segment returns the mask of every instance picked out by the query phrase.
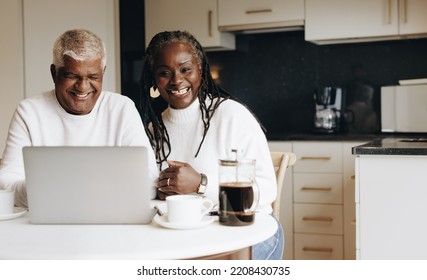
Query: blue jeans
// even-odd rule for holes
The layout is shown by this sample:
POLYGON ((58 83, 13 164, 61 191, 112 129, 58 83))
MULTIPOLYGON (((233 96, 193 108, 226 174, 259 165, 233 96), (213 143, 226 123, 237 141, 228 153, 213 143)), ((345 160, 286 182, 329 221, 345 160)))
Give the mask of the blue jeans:
POLYGON ((284 249, 284 235, 282 227, 279 221, 272 215, 276 220, 278 225, 278 229, 274 235, 268 239, 260 243, 256 244, 252 246, 252 260, 281 260, 283 255, 284 249))

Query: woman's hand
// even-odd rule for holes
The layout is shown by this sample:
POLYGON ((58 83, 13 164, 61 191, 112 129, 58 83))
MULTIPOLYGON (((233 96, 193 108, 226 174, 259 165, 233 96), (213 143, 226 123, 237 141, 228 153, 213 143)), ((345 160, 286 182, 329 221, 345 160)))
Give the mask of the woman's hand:
POLYGON ((167 161, 169 166, 169 167, 161 171, 159 177, 157 185, 158 189, 158 197, 163 200, 166 196, 174 194, 183 194, 197 192, 200 183, 201 177, 200 173, 193 169, 191 165, 183 162, 173 161, 167 161))

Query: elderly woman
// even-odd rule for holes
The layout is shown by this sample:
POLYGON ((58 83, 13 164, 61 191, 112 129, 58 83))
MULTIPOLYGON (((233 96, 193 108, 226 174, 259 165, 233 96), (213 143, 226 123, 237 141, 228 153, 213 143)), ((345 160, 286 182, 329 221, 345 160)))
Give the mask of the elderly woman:
MULTIPOLYGON (((154 36, 146 50, 141 81, 141 115, 148 135, 155 152, 160 171, 158 182, 158 196, 162 199, 172 194, 198 193, 218 202, 218 160, 228 157, 232 149, 238 149, 240 157, 256 159, 256 179, 260 192, 260 196, 257 211, 272 214, 271 204, 275 200, 277 187, 274 171, 265 135, 258 120, 242 103, 215 84, 212 78, 207 58, 199 42, 189 32, 180 31, 162 32, 154 36), (167 109, 159 108, 155 93, 158 91, 163 100, 167 102, 167 109)), ((281 225, 279 224, 277 233, 268 240, 253 247, 253 259, 281 259, 283 251, 283 234, 281 225)))

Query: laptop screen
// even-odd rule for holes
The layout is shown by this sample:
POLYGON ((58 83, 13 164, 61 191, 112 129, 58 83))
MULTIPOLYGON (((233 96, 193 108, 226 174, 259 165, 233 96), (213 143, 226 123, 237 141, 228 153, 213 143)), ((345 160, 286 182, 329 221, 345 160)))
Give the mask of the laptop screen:
POLYGON ((148 171, 147 147, 66 147, 24 147, 23 152, 30 219, 32 223, 59 224, 138 224, 150 223, 155 211, 150 206, 150 201, 153 196, 154 186, 149 180, 148 171))

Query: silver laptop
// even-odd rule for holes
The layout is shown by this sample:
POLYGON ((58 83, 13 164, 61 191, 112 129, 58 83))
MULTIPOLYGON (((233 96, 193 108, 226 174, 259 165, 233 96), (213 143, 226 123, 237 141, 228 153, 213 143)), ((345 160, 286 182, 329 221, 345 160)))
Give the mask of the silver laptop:
POLYGON ((152 182, 149 181, 147 151, 146 147, 24 147, 23 151, 29 212, 31 222, 37 224, 143 224, 150 223, 154 215, 154 211, 150 205, 153 189, 152 182))

